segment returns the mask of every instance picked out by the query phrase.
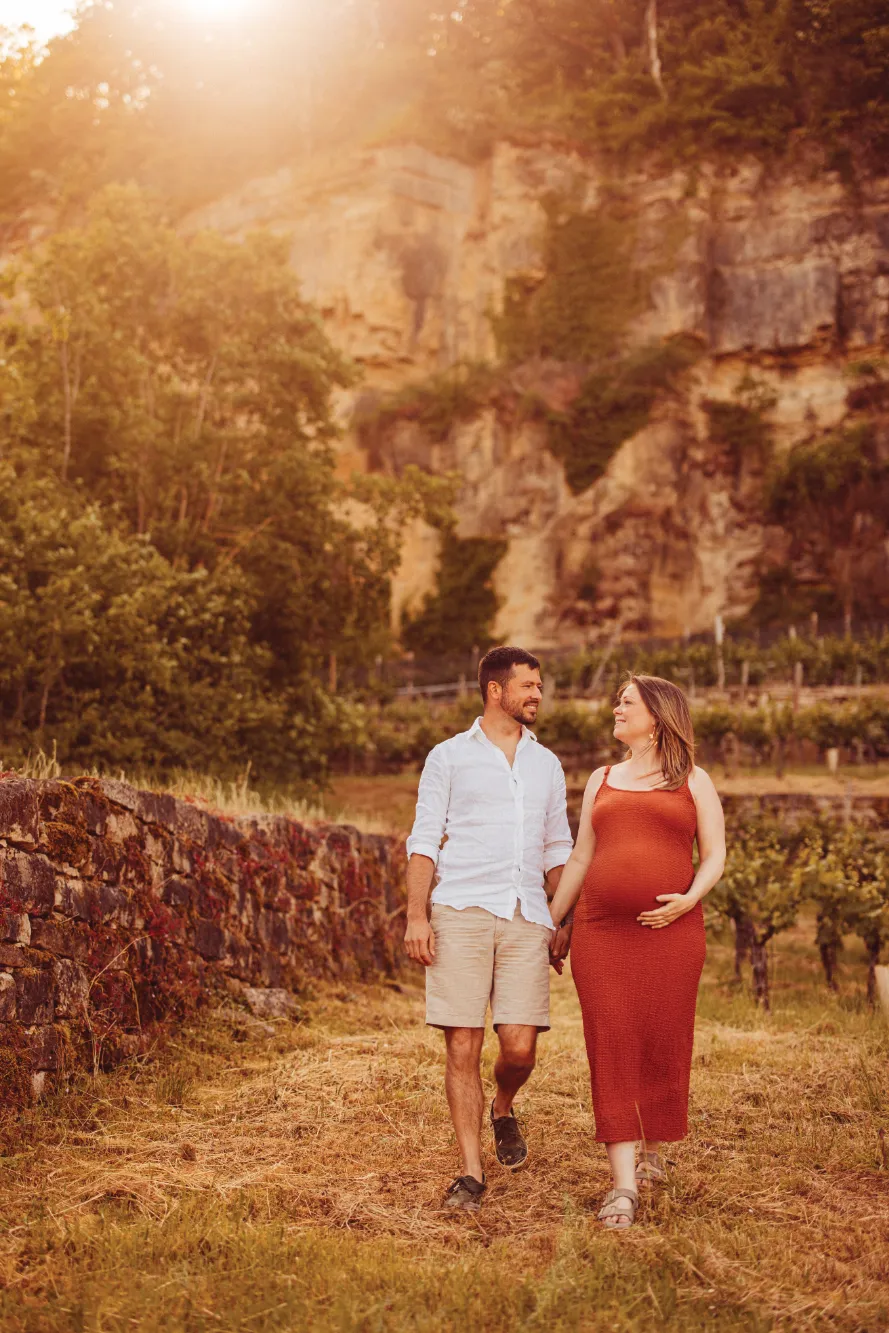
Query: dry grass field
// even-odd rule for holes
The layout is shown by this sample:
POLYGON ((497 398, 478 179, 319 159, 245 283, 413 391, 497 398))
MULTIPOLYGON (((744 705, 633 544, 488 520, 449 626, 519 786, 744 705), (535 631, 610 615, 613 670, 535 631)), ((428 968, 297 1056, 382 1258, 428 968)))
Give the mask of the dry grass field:
POLYGON ((604 1233, 593 1216, 607 1184, 603 1151, 591 1141, 588 1086, 577 1005, 569 976, 554 982, 554 1030, 542 1039, 540 1065, 519 1104, 531 1146, 529 1166, 515 1176, 499 1170, 491 1154, 489 1198, 479 1216, 452 1218, 438 1210, 443 1189, 457 1165, 442 1092, 441 1038, 423 1027, 419 978, 347 991, 319 984, 301 1024, 259 1025, 237 1008, 216 1010, 155 1058, 39 1106, 8 1132, 0 1169, 0 1327, 4 1333, 150 1333, 438 1330, 750 1330, 879 1330, 889 1328, 889 1171, 880 1131, 887 1129, 887 1029, 862 1003, 862 967, 850 946, 838 1000, 819 981, 809 922, 780 942, 774 957, 774 1012, 764 1016, 731 980, 729 948, 713 940, 701 995, 692 1091, 692 1135, 672 1151, 673 1180, 642 1209, 639 1224, 626 1234, 604 1233))

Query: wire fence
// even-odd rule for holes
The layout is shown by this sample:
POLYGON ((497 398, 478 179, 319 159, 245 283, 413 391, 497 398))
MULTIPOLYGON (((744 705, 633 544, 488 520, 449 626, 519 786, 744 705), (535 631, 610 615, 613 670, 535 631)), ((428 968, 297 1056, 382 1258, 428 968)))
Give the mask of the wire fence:
MULTIPOLYGON (((741 636, 725 634, 717 620, 712 633, 669 638, 614 638, 606 642, 530 648, 540 658, 549 693, 594 698, 613 692, 629 672, 645 672, 675 679, 694 697, 700 692, 734 690, 767 690, 777 695, 808 689, 844 691, 889 683, 889 628, 878 622, 849 627, 842 622, 820 624, 814 619, 799 628, 792 626, 741 636)), ((477 648, 470 653, 378 660, 375 667, 354 683, 396 697, 454 698, 475 691, 480 652, 477 648)))

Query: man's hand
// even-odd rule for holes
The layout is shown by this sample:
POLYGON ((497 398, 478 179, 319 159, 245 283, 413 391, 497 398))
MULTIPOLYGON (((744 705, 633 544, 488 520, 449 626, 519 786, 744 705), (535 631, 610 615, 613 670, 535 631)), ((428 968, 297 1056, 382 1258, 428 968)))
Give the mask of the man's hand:
POLYGON ((559 976, 563 973, 564 961, 568 954, 570 946, 572 926, 569 922, 554 930, 549 942, 550 963, 559 976))
POLYGON ((416 920, 408 918, 405 939, 406 950, 411 960, 420 963, 425 966, 429 966, 435 958, 435 939, 431 924, 425 916, 416 920))

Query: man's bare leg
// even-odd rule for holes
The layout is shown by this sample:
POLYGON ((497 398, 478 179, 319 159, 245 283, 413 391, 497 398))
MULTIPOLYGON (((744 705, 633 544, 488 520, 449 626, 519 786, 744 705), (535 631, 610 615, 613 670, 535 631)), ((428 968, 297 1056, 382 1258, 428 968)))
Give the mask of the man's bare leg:
POLYGON ((534 1025, 500 1024, 498 1028, 500 1051, 494 1070, 496 1090, 493 1106, 493 1113, 495 1118, 509 1115, 515 1095, 527 1081, 535 1067, 536 1057, 537 1029, 534 1025))
POLYGON ((484 1037, 484 1028, 452 1028, 444 1028, 447 1052, 445 1087, 450 1111, 456 1134, 462 1165, 462 1173, 482 1182, 484 1175, 481 1156, 481 1127, 484 1105, 484 1098, 480 1072, 480 1060, 484 1037))

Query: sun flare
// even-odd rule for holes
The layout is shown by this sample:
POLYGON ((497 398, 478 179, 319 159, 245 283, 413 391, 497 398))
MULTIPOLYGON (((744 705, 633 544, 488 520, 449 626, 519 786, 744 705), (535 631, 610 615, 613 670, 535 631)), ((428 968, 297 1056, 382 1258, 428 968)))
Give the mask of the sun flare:
POLYGON ((186 10, 195 17, 207 19, 217 19, 234 18, 246 13, 250 8, 251 0, 186 0, 186 10))

